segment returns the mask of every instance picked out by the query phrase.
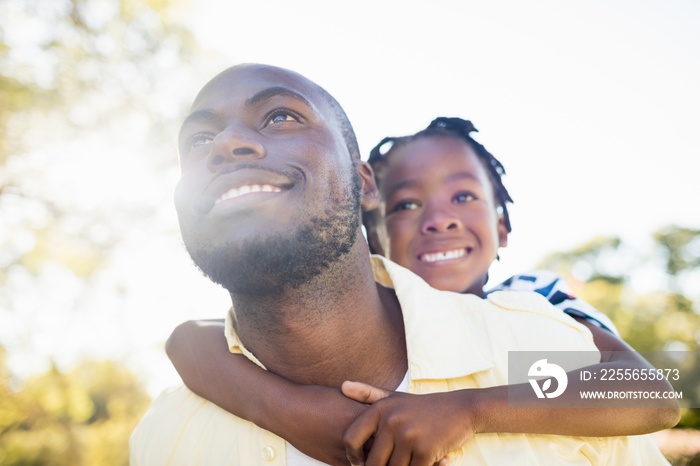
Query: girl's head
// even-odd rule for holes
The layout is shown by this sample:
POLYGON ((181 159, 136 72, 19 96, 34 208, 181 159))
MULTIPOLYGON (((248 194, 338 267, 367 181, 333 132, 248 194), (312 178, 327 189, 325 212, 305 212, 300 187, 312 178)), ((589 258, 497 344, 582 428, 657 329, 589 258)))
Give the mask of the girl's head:
POLYGON ((505 171, 501 163, 469 135, 476 130, 469 120, 441 117, 436 119, 425 129, 411 136, 384 139, 372 150, 368 161, 373 167, 380 194, 380 208, 364 214, 363 220, 372 252, 383 254, 390 259, 412 270, 437 289, 482 295, 490 265, 497 256, 498 248, 506 246, 508 234, 511 230, 506 204, 513 201, 500 180, 505 171))

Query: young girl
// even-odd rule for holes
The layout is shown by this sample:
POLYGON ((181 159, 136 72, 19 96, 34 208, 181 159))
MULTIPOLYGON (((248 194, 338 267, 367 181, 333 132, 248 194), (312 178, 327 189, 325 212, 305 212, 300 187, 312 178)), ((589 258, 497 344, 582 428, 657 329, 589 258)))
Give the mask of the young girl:
MULTIPOLYGON (((498 247, 505 247, 511 227, 507 206, 512 200, 501 179, 505 172, 503 165, 469 134, 477 131, 470 121, 454 118, 438 117, 425 129, 411 136, 384 138, 370 153, 369 162, 372 166, 382 197, 382 204, 379 209, 364 213, 363 223, 367 231, 371 253, 383 255, 415 272, 435 288, 484 296, 483 287, 489 275, 485 273, 494 258, 488 253, 476 264, 465 259, 467 250, 435 251, 442 255, 421 257, 413 252, 431 241, 439 244, 461 234, 461 228, 468 227, 474 229, 483 228, 492 222, 473 217, 480 203, 472 189, 461 189, 460 181, 470 178, 469 172, 460 172, 469 158, 479 162, 489 181, 492 192, 483 194, 480 200, 494 199, 498 217, 498 247), (449 223, 448 231, 440 232, 441 220, 449 223)), ((534 291, 547 297, 550 302, 572 316, 582 318, 617 334, 616 330, 609 318, 585 302, 572 296, 563 281, 553 273, 540 270, 512 277, 488 292, 507 289, 534 291)))
MULTIPOLYGON (((282 437, 304 453, 328 464, 364 464, 368 448, 367 464, 388 464, 394 449, 410 449, 414 464, 434 464, 478 432, 507 432, 593 436, 634 435, 671 427, 678 420, 678 409, 671 403, 668 408, 640 409, 579 409, 588 406, 579 400, 576 408, 509 408, 506 387, 456 391, 446 394, 424 395, 393 394, 359 383, 344 383, 343 396, 337 388, 298 385, 259 368, 244 357, 228 353, 221 321, 188 322, 178 327, 168 341, 166 351, 189 389, 227 410, 282 437), (379 434, 392 440, 369 448, 368 439, 379 434), (464 412, 465 403, 474 408, 469 418, 449 416, 451 412, 464 412), (416 458, 430 458, 419 463, 416 458)), ((371 249, 414 271, 435 288, 484 296, 488 269, 511 230, 506 203, 513 202, 501 181, 504 167, 469 134, 476 130, 469 121, 453 118, 439 118, 417 134, 401 138, 387 138, 372 150, 369 161, 374 168, 382 201, 380 208, 363 216, 371 249)), ((614 327, 608 319, 586 303, 570 295, 556 276, 540 272, 511 278, 496 288, 535 290, 590 329, 603 358, 599 366, 621 368, 649 368, 649 364, 617 337, 614 327)), ((576 380, 570 380, 570 393, 578 393, 576 380)), ((523 386, 509 386, 510 396, 523 386)), ((532 396, 529 384, 521 393, 532 396)), ((656 389, 668 389, 660 380, 656 389)))

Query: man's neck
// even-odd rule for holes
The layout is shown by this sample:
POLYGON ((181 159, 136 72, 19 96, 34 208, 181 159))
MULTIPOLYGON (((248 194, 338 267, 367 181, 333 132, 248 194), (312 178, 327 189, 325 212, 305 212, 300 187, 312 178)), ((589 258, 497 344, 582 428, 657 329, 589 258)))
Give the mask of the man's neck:
POLYGON ((271 371, 298 383, 338 386, 345 380, 357 380, 392 389, 400 382, 407 369, 404 327, 400 307, 393 291, 377 285, 373 278, 371 266, 366 249, 357 247, 339 261, 309 283, 297 289, 289 289, 279 294, 263 296, 250 296, 232 295, 236 330, 244 345, 271 371))

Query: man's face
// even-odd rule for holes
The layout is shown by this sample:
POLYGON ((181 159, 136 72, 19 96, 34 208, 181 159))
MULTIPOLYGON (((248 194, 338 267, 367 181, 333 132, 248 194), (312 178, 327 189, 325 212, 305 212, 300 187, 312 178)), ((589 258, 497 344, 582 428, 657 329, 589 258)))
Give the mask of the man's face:
POLYGON ((334 110, 320 88, 304 78, 286 70, 260 65, 247 65, 232 68, 218 75, 201 90, 181 128, 179 143, 182 176, 175 191, 175 203, 185 244, 196 265, 213 280, 235 293, 267 293, 307 282, 349 249, 357 238, 359 219, 359 193, 357 175, 334 110))

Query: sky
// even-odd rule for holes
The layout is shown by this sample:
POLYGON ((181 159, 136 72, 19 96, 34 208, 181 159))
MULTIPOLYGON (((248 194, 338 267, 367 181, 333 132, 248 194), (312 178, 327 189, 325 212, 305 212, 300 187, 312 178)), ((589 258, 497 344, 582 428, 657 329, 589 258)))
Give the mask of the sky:
MULTIPOLYGON (((267 63, 298 71, 327 89, 347 111, 364 154, 386 135, 398 136, 417 132, 437 116, 457 116, 471 120, 479 130, 476 138, 507 167, 504 181, 515 201, 510 211, 514 229, 490 275, 493 283, 534 267, 546 253, 572 248, 597 236, 617 235, 642 248, 654 230, 671 224, 700 229, 696 176, 700 171, 700 152, 696 142, 700 120, 700 3, 693 0, 479 1, 468 0, 340 2, 315 0, 259 2, 196 0, 183 10, 183 18, 211 58, 189 80, 163 76, 163 86, 190 101, 205 82, 227 66, 247 62, 267 63)), ((56 341, 42 336, 64 327, 66 338, 81 344, 61 346, 67 360, 93 350, 127 359, 146 376, 152 394, 178 380, 161 347, 174 326, 185 319, 223 316, 228 303, 224 291, 206 281, 192 266, 176 236, 134 230, 91 291, 96 297, 115 280, 124 280, 127 291, 119 302, 90 301, 95 312, 81 314, 72 322, 50 314, 42 319, 44 333, 34 332, 37 348, 46 353, 58 352, 56 341), (85 328, 106 328, 109 332, 84 332, 85 328)), ((163 231, 176 231, 176 218, 169 196, 163 196, 163 231)), ((133 180, 123 195, 133 197, 154 187, 146 180, 133 180)), ((70 290, 70 282, 49 278, 64 284, 49 297, 56 303, 70 290)), ((123 154, 123 165, 129 173, 142 154, 123 154)))

